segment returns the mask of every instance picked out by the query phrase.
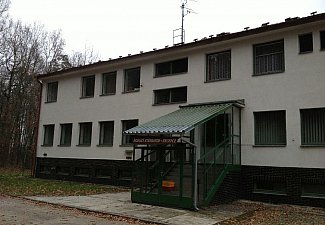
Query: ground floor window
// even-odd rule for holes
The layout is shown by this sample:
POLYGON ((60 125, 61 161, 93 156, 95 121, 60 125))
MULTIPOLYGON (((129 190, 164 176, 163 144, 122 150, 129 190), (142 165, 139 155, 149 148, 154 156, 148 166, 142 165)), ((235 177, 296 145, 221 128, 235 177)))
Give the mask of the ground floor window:
POLYGON ((43 146, 53 146, 54 132, 55 125, 53 124, 49 125, 44 125, 44 135, 43 146))
POLYGON ((112 146, 113 144, 114 126, 114 121, 106 121, 104 122, 100 122, 100 130, 99 145, 105 145, 112 146))
POLYGON ((280 110, 282 111, 272 111, 254 112, 255 130, 254 128, 255 134, 255 145, 286 145, 286 115, 284 110, 280 110))
POLYGON ((61 124, 61 128, 60 145, 63 146, 70 146, 71 144, 72 128, 72 123, 68 123, 70 124, 61 124))
POLYGON ((92 124, 91 122, 87 122, 85 123, 81 123, 79 124, 80 128, 79 139, 79 145, 89 146, 91 145, 92 129, 92 124))
POLYGON ((304 145, 316 145, 314 146, 321 145, 325 145, 325 108, 316 108, 314 109, 302 109, 300 110, 301 118, 301 144, 304 145))
POLYGON ((138 126, 138 120, 136 119, 132 120, 123 120, 122 123, 122 145, 131 145, 132 143, 132 137, 129 135, 124 135, 123 132, 134 127, 138 126))

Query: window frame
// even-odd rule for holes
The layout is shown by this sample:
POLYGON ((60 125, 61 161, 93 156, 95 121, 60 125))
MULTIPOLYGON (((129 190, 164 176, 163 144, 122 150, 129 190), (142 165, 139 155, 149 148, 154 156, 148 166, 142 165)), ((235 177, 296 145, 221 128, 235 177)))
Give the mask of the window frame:
POLYGON ((122 135, 121 146, 132 146, 132 141, 130 137, 132 136, 124 134, 123 133, 123 132, 134 127, 139 125, 139 119, 131 119, 127 120, 122 120, 121 123, 122 131, 122 135), (131 122, 131 121, 136 123, 137 124, 131 127, 126 127, 125 123, 127 122, 131 122))
POLYGON ((280 39, 278 40, 255 44, 253 46, 253 76, 260 76, 274 74, 281 73, 285 72, 285 54, 284 39, 280 39), (256 61, 258 56, 268 55, 277 54, 281 54, 281 62, 282 68, 279 70, 268 70, 264 72, 257 72, 257 63, 256 61), (282 51, 278 52, 274 52, 266 54, 257 55, 257 48, 264 46, 268 46, 274 44, 278 44, 276 43, 281 44, 282 51))
POLYGON ((56 82, 51 82, 47 83, 46 98, 46 103, 48 103, 57 102, 58 88, 58 81, 54 81, 56 82), (53 89, 49 87, 53 85, 54 85, 56 86, 56 88, 54 96, 55 96, 52 100, 53 94, 53 89))
POLYGON ((305 54, 312 53, 314 48, 313 39, 313 33, 311 32, 307 33, 301 34, 298 35, 299 49, 299 54, 305 54), (302 51, 302 45, 307 43, 304 42, 302 41, 310 41, 310 40, 303 40, 303 38, 307 38, 305 37, 311 38, 311 42, 307 44, 311 44, 311 50, 309 49, 302 51))
POLYGON ((96 78, 96 76, 94 75, 89 75, 91 76, 86 76, 82 77, 81 95, 81 98, 93 98, 95 94, 96 78), (93 79, 94 84, 92 86, 92 94, 88 95, 87 95, 86 91, 87 93, 87 80, 89 79, 93 79))
MULTIPOLYGON (((232 66, 231 49, 228 50, 217 52, 206 54, 206 72, 205 81, 206 83, 211 82, 221 81, 226 80, 230 80, 231 78, 231 68, 232 66), (225 75, 227 76, 220 76, 219 71, 220 73, 220 69, 216 70, 218 74, 214 76, 216 78, 212 79, 209 79, 210 66, 210 62, 209 57, 215 56, 215 57, 219 56, 223 56, 226 57, 225 53, 226 54, 230 54, 227 56, 229 59, 229 68, 226 68, 227 70, 229 69, 228 74, 225 75)), ((223 67, 225 67, 224 63, 222 62, 221 62, 223 67)), ((224 58, 223 60, 225 60, 224 58)), ((211 75, 210 77, 212 77, 211 75)))
POLYGON ((141 81, 141 67, 132 67, 134 68, 125 69, 124 72, 124 84, 123 93, 127 93, 136 92, 140 91, 141 81), (129 85, 129 81, 128 76, 130 76, 130 74, 128 74, 128 72, 135 71, 137 70, 138 72, 137 76, 139 76, 139 81, 138 83, 140 84, 136 85, 139 87, 133 87, 133 89, 132 89, 128 87, 129 85))
POLYGON ((287 145, 287 135, 286 114, 286 110, 273 110, 269 111, 259 111, 253 112, 254 118, 254 147, 283 147, 287 145), (278 136, 274 139, 277 139, 277 142, 262 142, 259 137, 264 136, 266 135, 264 134, 270 134, 270 133, 274 134, 275 132, 278 136), (281 119, 281 121, 277 120, 271 119, 272 117, 276 117, 281 119), (275 122, 270 126, 269 122, 271 122, 270 121, 275 122), (265 120, 265 118, 269 119, 271 120, 265 120), (267 124, 267 127, 265 127, 265 124, 267 124), (261 126, 264 124, 264 127, 261 126), (281 139, 281 141, 278 140, 281 139), (272 113, 273 115, 270 114, 272 113), (265 115, 268 114, 270 115, 265 115), (274 115, 277 114, 279 115, 274 115), (277 124, 274 123, 276 122, 277 124))
POLYGON ((72 133, 73 125, 72 123, 63 123, 65 124, 60 124, 60 142, 59 146, 67 146, 65 147, 71 146, 72 137, 72 133), (68 143, 64 143, 63 140, 64 139, 65 141, 66 137, 63 138, 63 130, 65 135, 67 131, 65 130, 64 132, 64 127, 66 127, 67 126, 71 126, 70 134, 68 135, 71 137, 67 138, 71 140, 68 143))
POLYGON ((54 143, 55 128, 55 124, 45 124, 47 125, 43 125, 43 142, 42 146, 48 147, 52 147, 54 143), (48 129, 51 128, 52 128, 52 133, 50 139, 52 141, 48 142, 48 137, 49 133, 48 129))
POLYGON ((78 146, 91 146, 92 140, 92 122, 83 122, 79 123, 79 138, 77 147, 78 146), (82 138, 82 133, 83 133, 85 132, 81 130, 86 128, 81 128, 86 125, 90 125, 90 138, 89 142, 85 143, 85 139, 84 135, 85 136, 84 134, 82 138))
POLYGON ((111 72, 103 73, 102 76, 102 85, 101 96, 115 95, 116 93, 116 87, 117 75, 117 71, 113 71, 111 72), (114 86, 113 90, 109 92, 109 91, 106 90, 108 89, 106 83, 107 85, 106 81, 107 83, 107 77, 111 78, 112 80, 113 78, 114 86))
MULTIPOLYGON (((301 147, 324 147, 325 145, 325 139, 324 137, 320 137, 323 139, 323 142, 322 142, 318 140, 318 142, 310 142, 312 141, 306 142, 305 139, 307 138, 306 135, 306 129, 310 129, 314 128, 315 130, 315 126, 312 126, 312 128, 310 128, 311 126, 310 124, 306 126, 304 123, 305 116, 309 116, 308 119, 310 122, 310 115, 302 115, 308 111, 313 113, 315 115, 316 112, 314 111, 320 111, 317 113, 322 114, 324 115, 324 116, 320 118, 321 120, 325 121, 325 112, 325 107, 321 107, 319 108, 306 108, 300 109, 300 119, 301 139, 301 147)), ((320 126, 322 127, 318 127, 321 131, 322 134, 325 134, 325 126, 324 124, 320 126)), ((308 132, 314 132, 312 131, 308 130, 310 131, 308 132)), ((315 121, 315 119, 312 120, 315 121)))
POLYGON ((187 102, 187 86, 181 86, 183 87, 178 87, 163 89, 154 90, 154 101, 153 105, 161 105, 178 104, 187 102), (173 101, 173 93, 178 90, 182 90, 180 89, 185 89, 186 93, 185 94, 185 100, 177 101, 173 101), (156 95, 160 92, 168 92, 169 97, 169 101, 167 102, 160 102, 160 104, 157 100, 158 96, 156 95))
POLYGON ((188 57, 183 57, 185 58, 181 58, 173 60, 157 63, 155 65, 155 73, 154 78, 156 78, 168 76, 178 75, 188 73, 188 57), (186 70, 179 72, 174 72, 175 70, 175 64, 182 61, 185 61, 186 59, 186 70), (158 74, 159 70, 159 68, 157 67, 163 66, 165 65, 167 67, 169 67, 169 72, 167 73, 162 74, 158 74))
POLYGON ((319 37, 320 39, 320 49, 321 51, 325 51, 325 30, 321 30, 323 31, 320 31, 319 37))
POLYGON ((98 146, 112 147, 114 142, 114 121, 100 121, 99 124, 99 142, 98 146), (111 141, 110 143, 106 142, 104 142, 105 132, 105 124, 107 124, 111 125, 111 132, 110 137, 111 141))

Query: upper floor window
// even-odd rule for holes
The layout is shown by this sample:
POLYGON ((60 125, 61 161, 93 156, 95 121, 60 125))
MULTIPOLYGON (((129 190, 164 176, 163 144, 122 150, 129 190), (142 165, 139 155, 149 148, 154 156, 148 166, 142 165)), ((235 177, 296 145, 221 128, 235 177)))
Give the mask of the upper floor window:
POLYGON ((104 73, 102 76, 102 95, 112 95, 116 93, 116 71, 114 72, 104 73))
POLYGON ((138 126, 138 119, 133 119, 135 120, 123 120, 122 123, 122 145, 128 145, 132 144, 132 137, 129 135, 124 135, 123 132, 134 127, 138 126))
POLYGON ((187 100, 187 87, 180 87, 176 88, 164 89, 158 90, 154 90, 154 104, 164 104, 177 103, 186 102, 187 100))
POLYGON ((255 127, 254 132, 255 130, 255 145, 286 145, 286 117, 284 109, 279 111, 272 111, 258 112, 254 112, 255 127))
POLYGON ((58 82, 52 82, 47 84, 47 93, 46 102, 56 102, 57 100, 58 84, 58 82))
POLYGON ((308 33, 308 34, 299 35, 299 49, 300 53, 308 53, 313 51, 313 37, 312 33, 308 33))
POLYGON ((284 43, 285 42, 282 40, 271 42, 259 44, 253 46, 254 52, 254 75, 259 75, 275 73, 282 72, 285 70, 284 53, 284 43))
POLYGON ((82 80, 82 97, 92 97, 94 96, 95 82, 95 75, 91 76, 83 77, 82 80))
POLYGON ((231 52, 230 50, 228 51, 220 52, 207 55, 207 69, 206 80, 207 82, 212 81, 224 80, 232 78, 231 77, 231 52))
POLYGON ((128 92, 137 91, 140 89, 140 67, 135 68, 127 69, 124 72, 124 92, 128 92))
POLYGON ((100 130, 99 145, 106 145, 111 146, 113 145, 114 127, 114 121, 106 121, 104 122, 100 122, 100 130))
POLYGON ((156 71, 155 72, 155 77, 157 77, 171 75, 177 74, 184 73, 188 72, 188 58, 182 58, 184 59, 179 59, 171 61, 155 64, 156 71))
POLYGON ((55 125, 53 124, 49 125, 44 125, 44 133, 43 146, 53 146, 54 132, 55 125))
POLYGON ((320 48, 321 50, 325 50, 325 29, 324 31, 320 31, 320 48))
POLYGON ((87 122, 83 123, 79 123, 79 145, 89 146, 91 145, 92 131, 92 123, 90 122, 87 122))
POLYGON ((301 118, 301 144, 304 145, 320 145, 324 146, 325 144, 325 108, 317 108, 313 109, 302 109, 300 110, 301 118))
POLYGON ((60 145, 63 146, 69 146, 71 145, 72 129, 72 123, 67 123, 69 124, 61 124, 61 128, 60 145))

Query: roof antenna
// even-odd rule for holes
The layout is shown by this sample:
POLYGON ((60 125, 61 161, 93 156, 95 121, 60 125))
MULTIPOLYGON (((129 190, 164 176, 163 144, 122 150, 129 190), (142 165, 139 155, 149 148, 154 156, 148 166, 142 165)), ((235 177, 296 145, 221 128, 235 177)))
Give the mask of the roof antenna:
MULTIPOLYGON (((185 42, 185 36, 184 21, 184 17, 189 14, 191 13, 195 13, 196 15, 196 12, 189 8, 187 8, 187 6, 188 0, 181 0, 182 4, 181 5, 182 14, 181 23, 181 28, 180 28, 173 30, 173 43, 174 45, 179 44, 184 44, 185 42), (179 38, 179 36, 181 40, 180 43, 176 43, 175 40, 177 38, 179 38)), ((195 2, 197 1, 195 0, 190 0, 195 2)))

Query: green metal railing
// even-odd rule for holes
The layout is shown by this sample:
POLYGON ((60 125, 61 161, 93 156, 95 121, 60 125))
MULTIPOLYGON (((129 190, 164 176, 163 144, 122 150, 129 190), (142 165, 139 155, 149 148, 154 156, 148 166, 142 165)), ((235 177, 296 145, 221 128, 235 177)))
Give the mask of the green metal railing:
POLYGON ((209 203, 212 199, 221 183, 231 167, 232 163, 232 152, 231 139, 227 138, 219 144, 214 148, 210 150, 205 154, 198 160, 198 165, 199 191, 199 200, 200 204, 205 205, 209 203))

